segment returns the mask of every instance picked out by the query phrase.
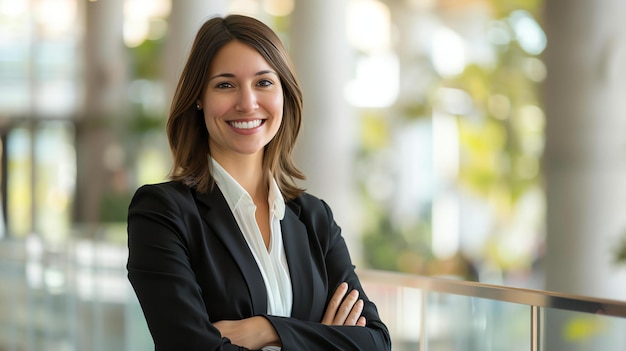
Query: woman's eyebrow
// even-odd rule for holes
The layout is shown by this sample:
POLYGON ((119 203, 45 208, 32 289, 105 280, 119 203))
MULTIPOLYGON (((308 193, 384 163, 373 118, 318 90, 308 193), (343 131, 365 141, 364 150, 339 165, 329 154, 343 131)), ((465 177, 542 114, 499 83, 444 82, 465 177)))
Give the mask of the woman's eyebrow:
MULTIPOLYGON (((225 78, 235 78, 236 76, 235 74, 229 73, 221 73, 210 77, 209 80, 209 81, 213 79, 222 77, 225 78)), ((258 76, 268 74, 273 74, 277 76, 279 75, 274 71, 272 70, 263 70, 256 73, 255 72, 255 76, 258 76)))
POLYGON ((217 78, 223 77, 224 78, 234 78, 235 76, 234 74, 230 73, 221 73, 210 77, 209 80, 209 81, 214 79, 217 78))
POLYGON ((264 70, 257 72, 255 75, 257 76, 267 74, 273 74, 278 76, 278 75, 275 71, 271 70, 264 70))

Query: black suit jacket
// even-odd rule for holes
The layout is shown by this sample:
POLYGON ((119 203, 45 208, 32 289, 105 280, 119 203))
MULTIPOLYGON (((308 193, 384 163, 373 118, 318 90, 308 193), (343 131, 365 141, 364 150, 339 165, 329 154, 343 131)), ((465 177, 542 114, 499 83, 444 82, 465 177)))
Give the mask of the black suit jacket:
POLYGON ((222 320, 236 320, 254 316, 263 316, 271 322, 281 339, 283 351, 324 350, 390 350, 391 344, 388 330, 379 317, 375 305, 368 300, 355 273, 345 242, 328 206, 323 201, 305 193, 287 204, 284 218, 281 222, 284 245, 291 278, 293 293, 292 314, 290 318, 267 315, 267 294, 262 276, 249 248, 222 194, 217 187, 207 194, 201 194, 178 182, 169 182, 144 186, 137 190, 129 207, 128 224, 128 277, 140 302, 157 350, 244 350, 239 346, 231 344, 211 323, 222 320), (320 323, 329 300, 338 285, 345 280, 352 289, 358 289, 364 302, 363 316, 367 319, 367 327, 327 326, 320 323))

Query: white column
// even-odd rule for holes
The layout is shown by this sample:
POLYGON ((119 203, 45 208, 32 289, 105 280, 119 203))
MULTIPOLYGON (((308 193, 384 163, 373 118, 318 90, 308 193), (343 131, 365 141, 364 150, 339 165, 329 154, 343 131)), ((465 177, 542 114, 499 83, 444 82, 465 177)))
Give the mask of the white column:
POLYGON ((360 246, 356 221, 358 217, 354 192, 354 178, 352 172, 357 124, 354 112, 347 103, 344 97, 344 87, 352 75, 351 50, 346 38, 347 0, 297 0, 290 19, 291 29, 288 45, 304 93, 304 110, 303 123, 295 153, 296 163, 307 176, 307 181, 302 184, 309 192, 325 200, 331 207, 351 250, 354 261, 358 261, 360 246))
POLYGON ((86 28, 84 41, 86 90, 85 95, 85 110, 89 116, 101 116, 117 112, 120 108, 120 101, 126 101, 126 94, 125 87, 127 75, 127 62, 123 39, 123 0, 109 0, 88 2, 85 11, 86 16, 85 20, 86 28))
POLYGON ((619 238, 626 229, 626 119, 626 24, 621 15, 626 12, 626 2, 608 0, 589 2, 583 0, 551 1, 546 3, 548 44, 546 55, 548 74, 545 88, 546 132, 545 168, 547 179, 547 225, 546 288, 563 292, 622 299, 626 281, 623 269, 613 263, 614 251, 619 238))
POLYGON ((163 60, 164 60, 164 74, 166 98, 168 112, 172 97, 182 70, 191 48, 193 41, 198 30, 205 21, 211 17, 218 16, 222 16, 226 14, 226 0, 172 0, 172 8, 168 23, 168 29, 163 60))
MULTIPOLYGON (((626 3, 618 0, 551 0, 546 2, 545 21, 548 43, 545 59, 549 74, 545 85, 546 133, 545 167, 547 195, 547 250, 545 258, 546 289, 568 293, 622 299, 626 290, 626 278, 625 267, 614 264, 615 249, 626 229, 626 117, 626 24, 622 17, 626 10, 626 3)), ((547 324, 554 332, 546 336, 547 350, 580 350, 559 339, 568 317, 552 317, 548 314, 547 324)), ((583 349, 618 349, 617 344, 610 348, 611 340, 591 340, 583 349)))
POLYGON ((84 93, 84 106, 81 117, 77 118, 76 147, 78 165, 77 170, 76 221, 95 223, 100 217, 100 202, 110 179, 104 160, 106 151, 112 140, 112 129, 106 126, 114 124, 111 120, 124 117, 126 104, 127 62, 122 33, 123 27, 123 0, 110 0, 106 1, 86 2, 85 7, 84 67, 85 88, 84 93))

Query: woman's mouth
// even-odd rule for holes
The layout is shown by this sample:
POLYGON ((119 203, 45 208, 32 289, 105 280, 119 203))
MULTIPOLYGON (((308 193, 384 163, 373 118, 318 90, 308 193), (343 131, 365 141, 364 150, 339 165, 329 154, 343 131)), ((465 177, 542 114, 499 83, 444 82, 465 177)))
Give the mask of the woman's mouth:
POLYGON ((255 119, 257 120, 245 121, 229 121, 228 124, 233 127, 237 129, 252 129, 256 128, 262 124, 264 120, 260 119, 255 119))

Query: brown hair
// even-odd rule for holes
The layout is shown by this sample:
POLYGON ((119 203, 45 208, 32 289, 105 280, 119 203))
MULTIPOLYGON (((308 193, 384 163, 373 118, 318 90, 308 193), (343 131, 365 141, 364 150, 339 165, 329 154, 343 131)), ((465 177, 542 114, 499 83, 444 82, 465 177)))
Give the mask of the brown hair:
POLYGON ((215 183, 207 159, 209 152, 209 136, 205 124, 202 111, 196 110, 195 103, 203 94, 210 64, 219 49, 231 41, 236 40, 255 48, 278 73, 284 93, 283 120, 276 135, 265 147, 262 167, 274 176, 283 196, 288 200, 297 197, 303 190, 296 185, 294 179, 305 179, 304 175, 296 168, 291 159, 292 153, 301 124, 302 112, 302 94, 288 55, 278 36, 265 24, 254 18, 241 15, 230 15, 226 17, 215 17, 206 21, 198 31, 176 89, 167 123, 167 133, 173 157, 171 179, 180 181, 202 193, 210 191, 215 183))

